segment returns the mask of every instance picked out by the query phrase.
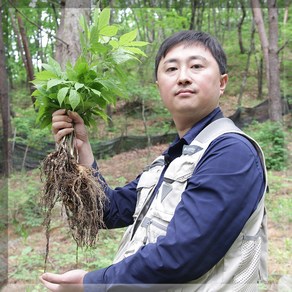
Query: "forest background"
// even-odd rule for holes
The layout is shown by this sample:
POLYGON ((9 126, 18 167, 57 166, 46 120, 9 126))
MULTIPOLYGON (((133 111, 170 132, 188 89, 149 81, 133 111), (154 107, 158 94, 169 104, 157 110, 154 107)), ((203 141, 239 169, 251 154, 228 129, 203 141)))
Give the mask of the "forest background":
MULTIPOLYGON (((170 117, 161 102, 154 81, 154 58, 160 44, 166 37, 179 30, 186 29, 203 30, 216 36, 223 46, 228 58, 229 84, 220 105, 225 115, 230 117, 242 128, 259 142, 265 153, 267 161, 270 191, 267 195, 267 205, 269 216, 269 282, 260 289, 264 291, 273 291, 291 281, 292 269, 291 209, 292 205, 291 154, 292 52, 291 48, 292 26, 289 16, 290 1, 201 1, 101 1, 97 3, 93 1, 0 1, 1 16, 0 27, 0 46, 1 148, 1 256, 1 285, 6 285, 7 291, 44 291, 38 280, 44 266, 45 241, 41 213, 38 203, 40 189, 39 166, 45 155, 55 148, 50 129, 40 129, 35 123, 36 115, 31 94, 34 89, 30 82, 41 69, 41 63, 47 63, 49 57, 54 57, 62 65, 69 59, 74 61, 80 52, 77 45, 79 38, 79 18, 82 13, 90 20, 94 8, 111 7, 111 23, 125 33, 134 29, 138 29, 138 39, 150 42, 144 50, 147 56, 141 58, 141 62, 133 61, 126 65, 127 78, 124 82, 127 89, 124 96, 117 96, 116 106, 107 106, 108 123, 96 118, 96 126, 89 129, 94 152, 104 175, 113 187, 123 184, 133 179, 154 157, 162 152, 175 135, 175 129, 170 117)), ((89 270, 101 268, 110 264, 124 230, 114 230, 101 232, 98 245, 95 249, 79 250, 76 259, 76 247, 68 232, 66 221, 57 210, 52 228, 51 252, 49 260, 51 272, 63 272, 76 266, 89 270)))

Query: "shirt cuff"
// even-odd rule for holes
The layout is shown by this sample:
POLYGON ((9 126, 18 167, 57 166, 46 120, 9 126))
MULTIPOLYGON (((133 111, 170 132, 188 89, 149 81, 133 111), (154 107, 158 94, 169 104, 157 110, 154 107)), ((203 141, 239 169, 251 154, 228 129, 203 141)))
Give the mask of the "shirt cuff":
POLYGON ((86 273, 83 279, 84 292, 96 292, 96 291, 100 292, 104 292, 107 290, 107 286, 104 282, 104 275, 107 268, 102 269, 90 272, 86 273))

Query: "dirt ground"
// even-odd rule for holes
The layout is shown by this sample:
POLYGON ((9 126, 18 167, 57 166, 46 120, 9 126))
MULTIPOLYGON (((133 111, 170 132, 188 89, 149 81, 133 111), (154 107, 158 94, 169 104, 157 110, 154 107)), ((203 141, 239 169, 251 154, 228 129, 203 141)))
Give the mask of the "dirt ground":
MULTIPOLYGON (((160 154, 167 148, 168 144, 164 144, 151 147, 147 149, 135 150, 119 154, 109 159, 99 161, 99 166, 101 171, 109 183, 114 187, 117 182, 123 184, 128 182, 135 178, 135 175, 139 174, 147 164, 151 163, 152 160, 160 154)), ((21 289, 28 290, 25 281, 17 281, 14 277, 17 272, 17 256, 22 254, 24 249, 26 248, 24 243, 19 236, 15 234, 13 228, 9 228, 9 240, 8 247, 10 260, 9 261, 9 285, 2 291, 25 291, 21 289)), ((284 239, 291 238, 291 224, 283 226, 270 221, 268 225, 269 233, 269 240, 274 250, 278 251, 279 253, 284 252, 287 247, 284 239)), ((283 274, 284 273, 292 276, 292 269, 291 262, 284 262, 276 256, 269 257, 268 268, 269 266, 269 274, 273 277, 269 285, 265 291, 277 291, 278 281, 283 274)), ((30 233, 27 239, 32 249, 36 253, 44 253, 45 239, 43 231, 39 228, 30 233)), ((61 227, 57 226, 51 233, 51 240, 54 241, 63 243, 59 250, 59 253, 66 252, 66 243, 69 240, 68 235, 61 232, 61 227)), ((286 192, 288 195, 291 190, 291 186, 290 185, 286 192)))

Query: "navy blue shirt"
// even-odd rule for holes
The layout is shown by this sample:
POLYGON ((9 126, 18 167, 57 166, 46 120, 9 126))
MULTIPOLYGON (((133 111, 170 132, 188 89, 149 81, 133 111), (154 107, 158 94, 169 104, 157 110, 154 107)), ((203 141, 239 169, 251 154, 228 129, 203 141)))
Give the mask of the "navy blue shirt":
MULTIPOLYGON (((249 140, 238 134, 229 133, 221 136, 212 142, 199 162, 183 193, 174 215, 168 226, 166 235, 159 237, 156 243, 150 243, 139 249, 136 253, 109 267, 87 273, 84 278, 84 284, 103 284, 182 283, 186 283, 203 275, 222 259, 237 237, 248 219, 256 207, 264 192, 265 184, 264 174, 260 159, 254 147, 249 140)), ((105 212, 105 222, 108 228, 115 228, 129 225, 133 223, 133 215, 136 203, 136 187, 140 176, 122 188, 112 189, 106 185, 106 192, 110 202, 107 206, 105 212)), ((222 114, 219 107, 188 131, 183 138, 175 140, 164 154, 171 160, 181 155, 183 145, 189 145, 193 140, 209 123, 222 114)))

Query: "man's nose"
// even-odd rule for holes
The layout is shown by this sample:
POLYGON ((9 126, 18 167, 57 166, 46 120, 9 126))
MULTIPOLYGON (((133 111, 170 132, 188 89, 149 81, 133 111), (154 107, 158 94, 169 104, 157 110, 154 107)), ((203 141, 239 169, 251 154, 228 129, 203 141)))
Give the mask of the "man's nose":
POLYGON ((188 70, 187 70, 184 68, 183 68, 179 71, 178 80, 178 84, 190 84, 191 82, 191 78, 190 78, 188 70))

